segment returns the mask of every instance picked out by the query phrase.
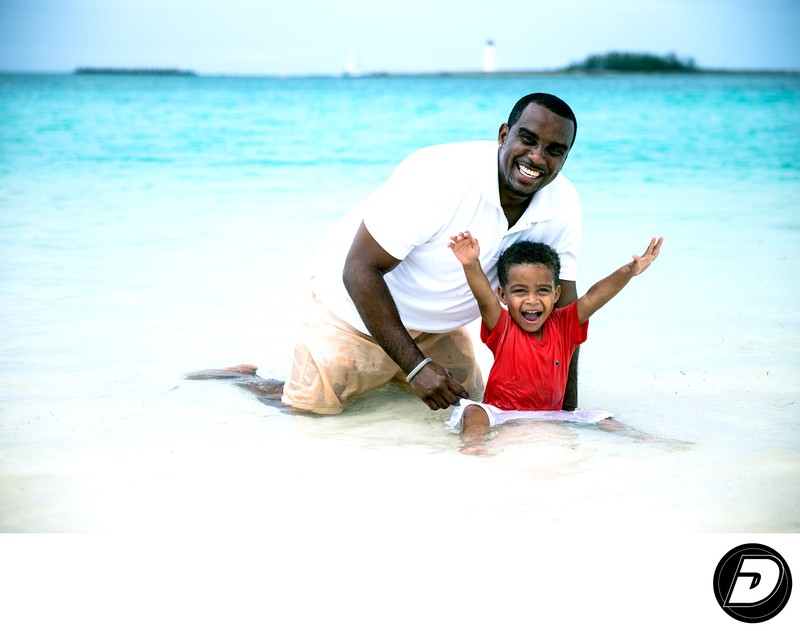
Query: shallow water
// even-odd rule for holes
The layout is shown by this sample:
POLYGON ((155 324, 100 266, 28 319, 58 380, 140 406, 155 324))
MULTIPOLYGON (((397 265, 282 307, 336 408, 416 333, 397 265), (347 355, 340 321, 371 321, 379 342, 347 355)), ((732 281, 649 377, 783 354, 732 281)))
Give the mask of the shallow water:
MULTIPOLYGON (((302 538, 321 522, 337 530, 352 522, 367 530, 469 522, 540 533, 633 533, 797 532, 800 527, 800 327, 798 320, 800 165, 800 79, 776 77, 728 77, 605 79, 551 77, 526 81, 506 78, 334 80, 95 77, 2 77, 0 216, 2 354, 0 358, 0 530, 7 532, 245 532, 302 538), (303 309, 303 266, 309 250, 332 222, 381 180, 408 151, 428 143, 494 136, 514 98, 533 89, 552 91, 574 104, 579 121, 578 142, 565 170, 583 195, 585 222, 579 291, 622 264, 655 233, 666 237, 659 262, 593 319, 580 359, 581 407, 611 410, 622 423, 663 440, 645 441, 591 427, 552 423, 502 427, 493 437, 488 455, 460 454, 460 439, 443 428, 447 413, 427 411, 410 393, 393 387, 367 397, 337 418, 307 417, 264 404, 232 383, 182 380, 186 371, 251 361, 265 377, 285 378, 293 343, 293 327, 303 309)), ((478 347, 486 373, 491 358, 478 347)))

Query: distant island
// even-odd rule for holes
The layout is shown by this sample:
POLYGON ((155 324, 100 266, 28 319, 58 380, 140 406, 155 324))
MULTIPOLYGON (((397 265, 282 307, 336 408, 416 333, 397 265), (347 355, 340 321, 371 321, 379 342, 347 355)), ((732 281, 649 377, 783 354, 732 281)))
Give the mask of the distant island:
MULTIPOLYGON (((649 53, 612 51, 602 54, 593 54, 580 61, 560 68, 548 69, 512 69, 397 72, 380 71, 354 72, 347 70, 339 76, 347 79, 409 77, 519 77, 557 75, 606 75, 643 74, 662 75, 681 74, 712 75, 782 75, 799 76, 800 72, 793 70, 752 70, 718 69, 698 67, 693 58, 681 58, 674 54, 658 55, 649 53)), ((128 68, 79 66, 72 72, 77 75, 125 75, 176 76, 180 77, 197 76, 196 71, 173 68, 128 68)), ((326 74, 298 75, 298 77, 331 77, 326 74)), ((261 75, 286 78, 286 74, 274 75, 261 75)))
POLYGON ((662 75, 679 74, 712 75, 782 75, 798 76, 800 72, 789 70, 745 70, 704 68, 698 67, 693 58, 680 58, 673 53, 664 55, 636 52, 622 52, 615 51, 602 54, 593 54, 580 61, 560 68, 550 69, 516 69, 484 71, 478 70, 406 73, 388 72, 366 72, 354 76, 345 72, 342 76, 346 78, 371 78, 414 76, 445 77, 513 77, 567 75, 606 75, 643 74, 662 75))
POLYGON ((674 54, 660 56, 647 53, 610 52, 605 54, 591 55, 581 62, 572 64, 563 69, 563 72, 614 73, 620 72, 647 73, 688 73, 699 72, 693 59, 681 60, 674 54))
POLYGON ((101 67, 79 67, 75 69, 74 74, 81 75, 147 75, 170 76, 196 76, 194 71, 169 68, 123 68, 101 67))

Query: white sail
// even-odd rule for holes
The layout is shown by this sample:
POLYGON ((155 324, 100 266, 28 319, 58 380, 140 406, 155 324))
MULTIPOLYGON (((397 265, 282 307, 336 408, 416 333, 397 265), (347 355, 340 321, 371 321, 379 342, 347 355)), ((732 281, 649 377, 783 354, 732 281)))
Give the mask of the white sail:
POLYGON ((345 67, 343 75, 350 77, 357 77, 363 74, 358 57, 357 53, 353 50, 348 56, 345 67))

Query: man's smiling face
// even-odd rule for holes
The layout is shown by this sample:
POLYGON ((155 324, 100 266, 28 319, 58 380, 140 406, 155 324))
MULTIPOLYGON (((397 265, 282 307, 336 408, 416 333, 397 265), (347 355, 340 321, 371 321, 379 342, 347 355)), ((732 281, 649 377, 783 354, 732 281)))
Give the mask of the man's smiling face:
POLYGON ((525 109, 517 122, 510 129, 506 123, 501 125, 498 137, 500 145, 498 157, 501 199, 506 195, 527 198, 554 180, 564 165, 574 137, 574 126, 571 120, 562 117, 539 105, 531 103, 525 109))

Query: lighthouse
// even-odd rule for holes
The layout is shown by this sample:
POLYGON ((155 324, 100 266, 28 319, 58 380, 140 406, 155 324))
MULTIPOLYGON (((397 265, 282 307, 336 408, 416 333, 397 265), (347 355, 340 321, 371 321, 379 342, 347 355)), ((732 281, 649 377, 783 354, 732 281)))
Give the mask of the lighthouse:
POLYGON ((482 72, 489 73, 496 71, 496 66, 494 42, 492 39, 487 40, 483 51, 482 66, 482 72))

